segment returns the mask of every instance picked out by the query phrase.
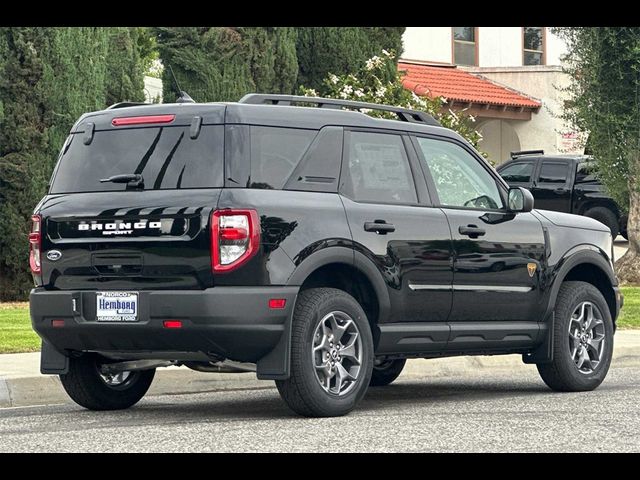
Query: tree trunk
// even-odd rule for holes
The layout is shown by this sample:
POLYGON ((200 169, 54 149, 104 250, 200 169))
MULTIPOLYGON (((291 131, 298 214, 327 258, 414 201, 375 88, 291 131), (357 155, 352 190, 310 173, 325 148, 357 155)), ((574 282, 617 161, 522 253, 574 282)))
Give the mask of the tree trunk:
POLYGON ((627 231, 629 240, 629 246, 628 250, 615 264, 616 273, 621 284, 640 284, 640 192, 636 180, 636 175, 631 175, 629 181, 629 192, 630 202, 627 231))

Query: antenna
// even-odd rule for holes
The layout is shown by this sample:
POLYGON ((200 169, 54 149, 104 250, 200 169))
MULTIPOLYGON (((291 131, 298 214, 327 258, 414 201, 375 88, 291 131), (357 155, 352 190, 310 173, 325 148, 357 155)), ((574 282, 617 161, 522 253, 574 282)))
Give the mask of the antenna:
POLYGON ((181 90, 180 86, 175 75, 173 70, 171 66, 167 65, 173 79, 176 88, 179 94, 178 98, 176 99, 176 103, 196 103, 185 91, 181 90))

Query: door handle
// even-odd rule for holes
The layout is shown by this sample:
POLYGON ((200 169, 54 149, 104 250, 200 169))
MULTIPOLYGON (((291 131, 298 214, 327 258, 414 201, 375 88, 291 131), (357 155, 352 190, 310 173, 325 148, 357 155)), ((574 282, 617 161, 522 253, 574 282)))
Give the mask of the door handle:
POLYGON ((466 235, 472 238, 477 238, 486 234, 485 230, 474 225, 469 225, 465 226, 460 226, 458 230, 461 235, 466 235))
POLYGON ((393 224, 387 223, 383 220, 376 220, 373 222, 365 222, 364 226, 364 230, 368 232, 374 232, 381 235, 385 235, 388 233, 395 231, 395 227, 393 224))
POLYGON ((560 187, 554 190, 554 194, 555 193, 559 195, 566 193, 568 190, 564 188, 560 187))

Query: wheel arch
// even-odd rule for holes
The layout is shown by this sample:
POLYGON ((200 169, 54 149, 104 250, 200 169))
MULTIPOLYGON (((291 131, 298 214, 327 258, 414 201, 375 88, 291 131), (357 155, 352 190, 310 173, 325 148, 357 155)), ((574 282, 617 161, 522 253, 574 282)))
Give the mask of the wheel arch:
POLYGON ((371 260, 361 253, 346 247, 331 247, 317 252, 306 258, 296 269, 289 279, 288 284, 300 286, 301 291, 308 288, 321 287, 332 287, 345 291, 353 296, 360 302, 368 316, 374 338, 377 343, 378 330, 377 325, 384 322, 388 318, 390 309, 390 297, 381 274, 371 260))
POLYGON ((606 301, 615 325, 617 311, 616 302, 616 298, 614 288, 617 284, 617 280, 609 262, 605 258, 603 253, 594 249, 588 248, 569 253, 558 263, 558 268, 554 276, 553 283, 549 300, 548 313, 552 311, 557 299, 561 284, 566 281, 583 281, 591 284, 597 288, 602 294, 606 301))

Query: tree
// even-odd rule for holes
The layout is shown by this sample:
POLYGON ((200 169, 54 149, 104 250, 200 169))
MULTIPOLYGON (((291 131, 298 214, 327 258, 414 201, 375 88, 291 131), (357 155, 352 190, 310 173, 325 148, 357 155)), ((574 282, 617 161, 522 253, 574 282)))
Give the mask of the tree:
MULTIPOLYGON (((353 73, 338 75, 331 73, 323 81, 324 96, 331 98, 337 98, 371 103, 393 105, 423 111, 432 115, 445 127, 455 130, 477 148, 481 135, 473 128, 474 118, 466 115, 462 112, 455 112, 443 109, 445 100, 440 97, 435 98, 421 97, 403 87, 402 82, 403 72, 397 71, 394 53, 383 49, 382 52, 363 62, 359 69, 353 73), (386 80, 390 65, 394 67, 392 80, 386 80)), ((376 110, 363 110, 363 112, 375 117, 396 119, 397 117, 393 114, 376 110)), ((312 88, 307 88, 303 86, 301 91, 308 96, 318 96, 318 92, 312 88)))
POLYGON ((114 95, 110 100, 121 101, 114 92, 124 92, 133 99, 142 97, 142 85, 137 81, 134 66, 138 57, 128 37, 128 33, 100 27, 49 28, 3 27, 0 31, 0 300, 25 299, 32 284, 28 269, 27 237, 30 216, 34 207, 44 194, 60 148, 72 125, 82 113, 101 109, 107 106, 107 95, 114 95))
POLYGON ((590 28, 566 27, 555 30, 567 43, 568 53, 564 59, 566 71, 572 80, 567 92, 571 97, 566 106, 565 118, 578 129, 588 133, 590 150, 595 158, 600 178, 611 195, 624 207, 628 207, 628 224, 629 250, 616 264, 617 275, 622 282, 640 284, 640 27, 606 27, 590 28))
MULTIPOLYGON (((298 27, 297 53, 299 66, 298 84, 316 90, 321 94, 325 94, 323 81, 330 72, 337 75, 341 75, 351 73, 356 70, 367 60, 384 49, 388 51, 402 52, 402 36, 406 27, 298 27)), ((385 63, 385 79, 392 79, 395 74, 395 66, 385 63)))
POLYGON ((141 58, 140 50, 149 46, 143 41, 138 39, 146 34, 143 30, 137 28, 115 27, 108 29, 108 45, 107 62, 106 103, 109 105, 123 101, 144 101, 144 76, 146 59, 141 58))
MULTIPOLYGON (((198 102, 224 101, 235 101, 249 92, 292 93, 297 78, 297 58, 295 48, 296 31, 291 27, 163 27, 155 29, 160 58, 165 66, 172 68, 181 88, 189 93, 198 102)), ((174 102, 178 93, 169 69, 165 68, 162 78, 164 102, 174 102)))

